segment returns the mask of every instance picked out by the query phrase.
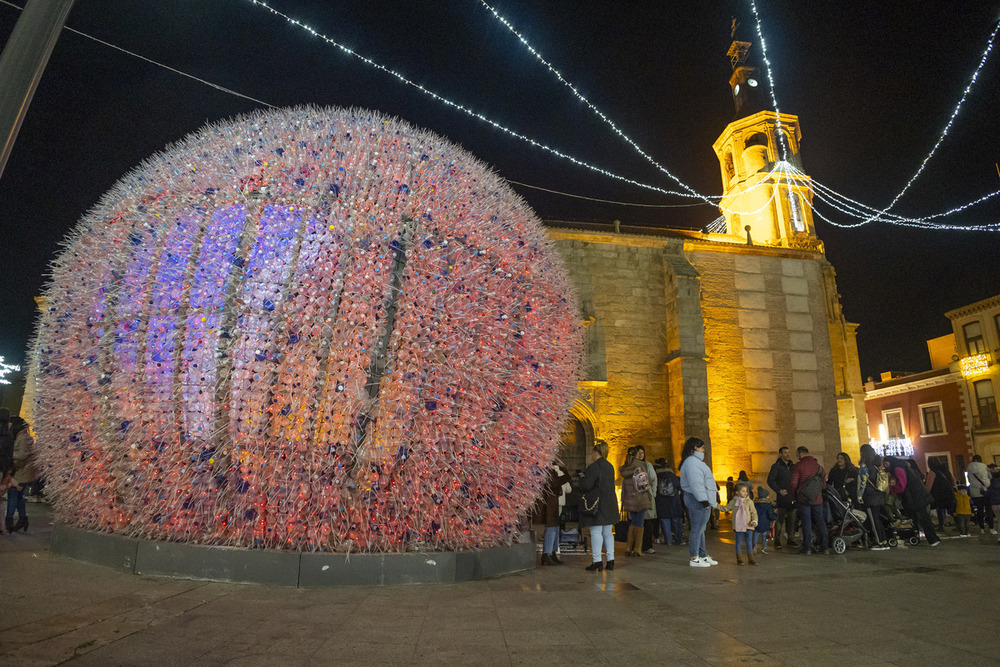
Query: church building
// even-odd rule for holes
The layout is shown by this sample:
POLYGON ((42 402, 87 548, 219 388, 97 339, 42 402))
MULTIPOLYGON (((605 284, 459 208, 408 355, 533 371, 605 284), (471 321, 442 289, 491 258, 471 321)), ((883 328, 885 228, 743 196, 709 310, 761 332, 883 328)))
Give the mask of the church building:
POLYGON ((763 87, 746 58, 750 43, 734 41, 729 53, 733 67, 730 83, 737 114, 712 146, 721 164, 723 229, 700 232, 683 229, 597 228, 593 224, 548 223, 549 232, 577 287, 583 311, 588 357, 570 420, 564 431, 560 455, 571 469, 582 468, 595 438, 609 442, 611 463, 619 465, 630 445, 645 445, 649 461, 662 456, 676 465, 686 437, 697 436, 705 441, 717 480, 744 471, 761 481, 782 446, 805 446, 828 468, 839 450, 855 456, 868 433, 856 342, 856 327, 842 313, 834 268, 827 260, 812 219, 810 180, 799 168, 801 130, 797 116, 770 111, 763 102, 763 87))

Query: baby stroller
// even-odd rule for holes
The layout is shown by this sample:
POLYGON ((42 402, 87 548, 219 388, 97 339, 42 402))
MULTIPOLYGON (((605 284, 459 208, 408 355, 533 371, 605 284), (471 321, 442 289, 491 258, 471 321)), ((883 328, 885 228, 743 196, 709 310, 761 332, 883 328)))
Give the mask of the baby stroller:
POLYGON ((906 517, 897 510, 894 512, 883 513, 881 516, 883 521, 884 529, 888 539, 889 546, 896 547, 901 541, 911 546, 918 546, 920 539, 919 529, 914 524, 912 520, 906 517), (892 514, 888 517, 886 514, 892 514))
POLYGON ((837 491, 830 486, 822 492, 828 504, 833 520, 829 527, 830 544, 837 555, 845 553, 848 547, 860 541, 862 546, 868 547, 868 536, 865 524, 867 517, 865 513, 852 507, 849 501, 842 500, 837 491))

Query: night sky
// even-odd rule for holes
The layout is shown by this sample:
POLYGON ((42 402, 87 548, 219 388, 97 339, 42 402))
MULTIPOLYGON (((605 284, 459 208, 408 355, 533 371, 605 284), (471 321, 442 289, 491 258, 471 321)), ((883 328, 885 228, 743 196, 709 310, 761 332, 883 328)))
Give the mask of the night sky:
MULTIPOLYGON (((801 118, 803 168, 816 180, 852 198, 879 207, 887 205, 913 175, 949 120, 1000 16, 997 3, 810 3, 758 0, 780 109, 801 118)), ((305 104, 366 107, 398 116, 459 143, 510 180, 599 199, 676 206, 667 209, 606 205, 514 186, 544 219, 700 228, 720 215, 717 209, 642 189, 582 169, 454 111, 244 0, 78 0, 66 25, 206 80, 277 106, 305 104)), ((153 153, 208 123, 255 110, 259 104, 225 93, 67 31, 58 41, 0 183, 0 225, 3 235, 0 353, 9 362, 22 363, 33 323, 34 302, 61 239, 113 183, 153 153)), ((495 7, 574 85, 647 152, 700 193, 721 195, 720 168, 710 145, 733 118, 727 53, 733 16, 752 29, 752 13, 748 2, 540 2, 497 0, 495 7)), ((270 5, 440 94, 561 151, 641 182, 677 189, 579 102, 476 0, 380 3, 273 0, 270 5)), ((845 315, 860 326, 858 337, 864 377, 886 370, 917 371, 929 368, 925 340, 951 331, 943 312, 1000 292, 1000 233, 916 230, 876 223, 857 229, 840 229, 817 218, 817 231, 837 272, 845 315)), ((916 216, 932 215, 1000 190, 1000 98, 1000 48, 995 48, 943 145, 894 212, 916 216)), ((1000 196, 943 221, 957 225, 1000 223, 1000 196)), ((0 40, 5 42, 21 12, 0 3, 0 40)), ((819 211, 839 223, 857 222, 821 204, 819 211)))

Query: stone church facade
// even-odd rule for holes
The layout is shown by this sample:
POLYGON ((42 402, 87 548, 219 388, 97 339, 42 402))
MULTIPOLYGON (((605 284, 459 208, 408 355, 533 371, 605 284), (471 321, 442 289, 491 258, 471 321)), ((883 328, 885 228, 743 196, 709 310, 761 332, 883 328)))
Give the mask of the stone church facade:
POLYGON ((732 87, 739 114, 714 144, 724 185, 720 208, 727 223, 723 232, 705 233, 677 229, 607 228, 563 222, 549 222, 549 234, 563 258, 580 294, 589 356, 579 395, 564 434, 561 456, 571 468, 583 467, 590 444, 598 437, 610 443, 612 463, 620 464, 629 445, 645 444, 649 458, 665 457, 676 464, 685 438, 696 435, 708 443, 714 473, 719 480, 744 470, 760 479, 766 474, 780 446, 806 446, 828 468, 839 450, 856 455, 867 429, 855 334, 856 326, 843 317, 834 271, 814 230, 808 177, 798 170, 800 130, 796 116, 755 109, 753 69, 734 59, 732 87))

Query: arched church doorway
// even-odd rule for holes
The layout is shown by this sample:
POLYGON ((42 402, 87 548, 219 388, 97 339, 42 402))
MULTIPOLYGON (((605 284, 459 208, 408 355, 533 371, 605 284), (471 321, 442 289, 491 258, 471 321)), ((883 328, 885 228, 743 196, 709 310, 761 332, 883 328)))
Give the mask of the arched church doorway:
POLYGON ((562 429, 558 454, 571 473, 585 470, 588 464, 588 454, 593 446, 594 438, 593 426, 589 421, 574 414, 570 414, 562 429))

